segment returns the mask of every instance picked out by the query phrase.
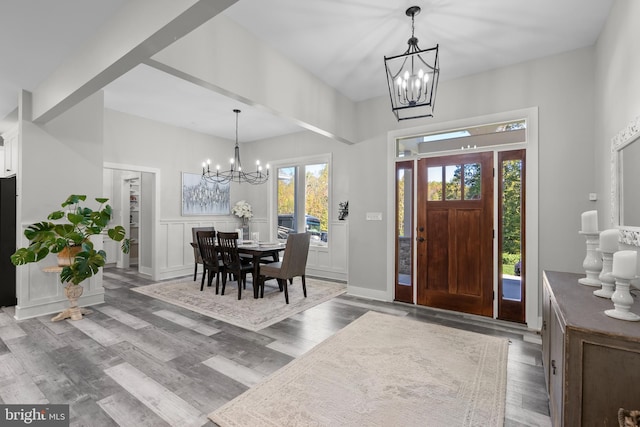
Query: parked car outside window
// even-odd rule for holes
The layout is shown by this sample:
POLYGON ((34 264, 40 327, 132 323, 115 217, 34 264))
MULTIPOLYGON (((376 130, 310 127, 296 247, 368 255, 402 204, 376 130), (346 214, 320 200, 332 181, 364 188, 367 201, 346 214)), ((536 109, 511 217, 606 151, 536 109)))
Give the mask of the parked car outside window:
MULTIPOLYGON (((320 224, 320 220, 316 217, 307 214, 305 217, 305 232, 311 234, 311 239, 318 241, 327 242, 327 230, 321 230, 320 224)), ((295 231, 295 226, 296 220, 292 214, 282 214, 278 216, 278 239, 286 239, 288 234, 295 231)))

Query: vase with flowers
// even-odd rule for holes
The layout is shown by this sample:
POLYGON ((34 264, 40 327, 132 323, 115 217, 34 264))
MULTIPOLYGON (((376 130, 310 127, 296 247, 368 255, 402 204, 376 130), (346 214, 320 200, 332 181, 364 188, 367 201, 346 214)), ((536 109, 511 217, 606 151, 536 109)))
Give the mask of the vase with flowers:
POLYGON ((249 233, 249 219, 253 217, 252 208, 248 202, 244 200, 241 200, 236 203, 232 209, 232 213, 238 217, 242 220, 242 236, 238 236, 244 240, 248 239, 249 233))

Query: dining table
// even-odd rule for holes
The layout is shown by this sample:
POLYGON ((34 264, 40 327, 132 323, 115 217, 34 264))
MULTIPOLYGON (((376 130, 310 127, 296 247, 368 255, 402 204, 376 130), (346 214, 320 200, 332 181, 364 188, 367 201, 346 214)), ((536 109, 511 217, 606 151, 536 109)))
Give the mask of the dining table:
POLYGON ((278 262, 280 252, 284 251, 286 247, 285 243, 277 242, 261 243, 249 242, 245 242, 237 246, 239 254, 249 255, 253 266, 252 273, 252 277, 254 298, 258 298, 258 289, 259 267, 261 262, 278 262), (272 261, 267 261, 270 257, 272 261))

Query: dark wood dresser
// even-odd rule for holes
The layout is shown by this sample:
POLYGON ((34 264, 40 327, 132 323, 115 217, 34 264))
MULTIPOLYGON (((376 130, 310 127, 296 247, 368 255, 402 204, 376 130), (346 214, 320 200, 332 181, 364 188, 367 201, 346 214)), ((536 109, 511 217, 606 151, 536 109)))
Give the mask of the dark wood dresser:
MULTIPOLYGON (((542 329, 543 349, 543 360, 550 399, 551 418, 554 426, 595 426, 618 427, 617 412, 620 407, 640 410, 640 322, 632 322, 614 319, 605 315, 603 311, 614 308, 610 300, 594 296, 592 292, 597 288, 581 285, 577 280, 585 275, 571 273, 544 271, 543 276, 543 325, 542 329)), ((633 312, 640 314, 640 301, 634 296, 633 312)))

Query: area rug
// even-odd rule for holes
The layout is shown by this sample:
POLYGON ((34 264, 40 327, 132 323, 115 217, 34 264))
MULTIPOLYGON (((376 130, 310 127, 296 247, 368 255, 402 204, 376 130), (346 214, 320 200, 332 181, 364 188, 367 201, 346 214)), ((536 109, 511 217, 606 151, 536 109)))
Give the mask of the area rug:
POLYGON ((210 287, 205 286, 204 290, 200 292, 200 282, 186 279, 148 285, 132 289, 137 292, 252 331, 257 331, 344 293, 346 289, 346 284, 310 278, 306 278, 307 299, 303 294, 300 278, 295 278, 293 284, 289 286, 289 304, 285 303, 284 294, 278 291, 277 282, 267 282, 264 298, 254 299, 251 281, 247 280, 247 289, 242 291, 242 300, 237 299, 237 282, 228 282, 225 291, 225 295, 215 294, 215 283, 210 287))
POLYGON ((370 311, 358 319, 299 358, 294 360, 252 388, 208 415, 210 419, 221 426, 416 426, 502 426, 504 422, 508 340, 370 311))

